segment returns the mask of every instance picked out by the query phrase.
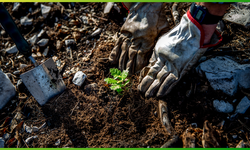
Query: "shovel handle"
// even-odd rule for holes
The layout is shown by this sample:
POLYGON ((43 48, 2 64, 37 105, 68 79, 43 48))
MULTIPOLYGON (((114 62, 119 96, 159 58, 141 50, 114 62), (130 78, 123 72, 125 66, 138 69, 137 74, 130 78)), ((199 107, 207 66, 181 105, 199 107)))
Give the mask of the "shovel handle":
POLYGON ((5 30, 10 36, 16 45, 18 50, 27 58, 30 56, 31 56, 31 49, 28 43, 24 38, 18 29, 12 18, 6 9, 3 5, 4 4, 0 3, 0 22, 5 30))

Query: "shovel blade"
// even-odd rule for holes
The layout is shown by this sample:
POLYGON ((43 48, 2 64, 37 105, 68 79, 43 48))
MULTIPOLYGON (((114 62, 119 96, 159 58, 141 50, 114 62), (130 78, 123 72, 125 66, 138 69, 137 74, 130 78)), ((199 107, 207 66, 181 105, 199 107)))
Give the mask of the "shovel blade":
POLYGON ((26 72, 20 75, 21 78, 23 82, 32 95, 42 107, 48 100, 57 95, 63 92, 66 88, 61 75, 60 74, 53 60, 50 58, 42 64, 38 66, 33 69, 26 72))

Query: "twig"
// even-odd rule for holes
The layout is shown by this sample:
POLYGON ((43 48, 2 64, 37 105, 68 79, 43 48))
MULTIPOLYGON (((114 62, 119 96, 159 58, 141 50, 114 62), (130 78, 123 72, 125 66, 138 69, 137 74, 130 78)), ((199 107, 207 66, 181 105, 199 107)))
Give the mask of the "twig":
POLYGON ((119 101, 114 111, 112 118, 112 123, 114 123, 114 117, 116 110, 124 97, 124 94, 123 96, 119 101))
POLYGON ((92 16, 105 21, 108 21, 108 19, 104 18, 94 15, 92 15, 92 16))
POLYGON ((250 128, 247 126, 242 122, 238 119, 238 122, 243 126, 249 131, 250 131, 250 128))
POLYGON ((26 142, 22 139, 25 144, 27 147, 28 149, 29 147, 26 142))
POLYGON ((172 10, 171 10, 174 21, 174 22, 176 26, 179 22, 179 14, 177 10, 178 3, 174 3, 172 6, 172 10))
POLYGON ((79 100, 72 110, 70 116, 72 115, 76 107, 79 103, 79 100))

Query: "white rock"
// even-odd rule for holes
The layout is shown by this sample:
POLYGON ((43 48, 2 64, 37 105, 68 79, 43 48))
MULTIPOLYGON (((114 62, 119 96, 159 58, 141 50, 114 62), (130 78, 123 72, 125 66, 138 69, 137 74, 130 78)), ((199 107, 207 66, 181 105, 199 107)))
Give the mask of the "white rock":
POLYGON ((21 25, 26 26, 34 24, 33 23, 33 19, 29 19, 26 15, 25 17, 22 17, 20 21, 21 25))
POLYGON ((37 36, 38 37, 40 38, 45 32, 46 31, 42 29, 37 36))
POLYGON ((20 71, 18 70, 16 71, 14 71, 13 74, 15 75, 20 74, 20 71))
POLYGON ((20 65, 19 69, 23 69, 28 67, 28 65, 24 64, 20 64, 20 65))
POLYGON ((119 14, 120 12, 120 8, 116 5, 118 4, 114 4, 113 8, 114 6, 114 10, 115 8, 119 14))
POLYGON ((227 113, 231 113, 233 110, 234 109, 232 104, 229 103, 222 100, 220 101, 218 100, 214 100, 213 103, 214 108, 219 112, 227 113))
POLYGON ((46 6, 42 4, 41 5, 41 12, 44 18, 48 18, 47 17, 51 9, 51 7, 50 6, 46 6))
POLYGON ((114 2, 107 2, 107 3, 104 9, 104 14, 110 13, 111 10, 114 4, 114 2))
POLYGON ((30 55, 34 58, 36 58, 38 56, 34 53, 33 53, 30 55))
POLYGON ((49 47, 48 47, 44 49, 43 56, 47 56, 49 49, 49 47))
POLYGON ((34 35, 29 39, 28 40, 30 43, 32 47, 35 43, 36 45, 36 43, 38 39, 37 35, 36 34, 34 35))
POLYGON ((238 88, 239 87, 243 89, 249 89, 250 87, 250 76, 250 64, 239 64, 236 62, 226 57, 216 56, 218 57, 213 58, 201 63, 196 69, 198 73, 203 72, 210 83, 211 87, 215 90, 220 90, 227 94, 231 96, 235 94, 237 92, 238 88))
POLYGON ((55 144, 55 146, 59 146, 61 142, 61 141, 62 140, 58 139, 55 144))
POLYGON ((28 145, 30 143, 28 142, 32 142, 30 141, 36 138, 38 138, 38 136, 30 136, 32 137, 28 137, 25 141, 28 145))
POLYGON ((75 85, 80 86, 83 84, 87 76, 86 77, 86 73, 85 75, 82 71, 78 71, 74 76, 73 80, 72 81, 75 85))
POLYGON ((47 45, 49 41, 49 39, 42 39, 36 43, 41 47, 43 47, 47 45))
POLYGON ((237 106, 236 109, 235 113, 237 113, 244 114, 250 106, 250 100, 245 96, 240 102, 237 106))
POLYGON ((84 24, 89 24, 89 20, 87 16, 81 16, 81 19, 84 24))
POLYGON ((31 127, 26 125, 25 128, 25 130, 26 132, 31 134, 32 132, 32 128, 31 127))
POLYGON ((96 36, 100 34, 102 30, 103 29, 99 28, 95 30, 91 35, 92 37, 96 36))
POLYGON ((15 46, 17 45, 15 45, 11 47, 6 49, 5 51, 8 53, 17 53, 18 51, 17 47, 15 46))
POLYGON ((4 148, 4 144, 5 142, 1 136, 0 138, 0 148, 4 148))
POLYGON ((69 39, 65 40, 65 45, 68 46, 72 44, 75 44, 76 43, 74 39, 69 39))
POLYGON ((18 11, 19 7, 20 7, 20 3, 19 2, 15 2, 13 6, 12 12, 13 11, 18 11))
POLYGON ((8 77, 7 76, 7 75, 3 73, 1 69, 0 70, 0 111, 10 99, 15 96, 16 92, 15 88, 8 77))
POLYGON ((42 56, 41 52, 37 52, 37 57, 42 57, 42 56))
POLYGON ((250 8, 249 4, 245 3, 237 3, 235 7, 230 9, 230 11, 226 14, 224 15, 223 19, 227 21, 241 25, 245 27, 246 28, 250 28, 250 21, 249 14, 250 16, 249 6, 250 8))

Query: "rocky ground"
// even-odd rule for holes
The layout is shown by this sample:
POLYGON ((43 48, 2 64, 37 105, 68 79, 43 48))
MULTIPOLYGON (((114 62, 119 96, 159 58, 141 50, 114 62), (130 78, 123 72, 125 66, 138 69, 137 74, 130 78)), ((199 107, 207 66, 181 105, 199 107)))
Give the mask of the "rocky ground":
MULTIPOLYGON (((18 93, 0 111, 0 147, 10 147, 117 147, 160 147, 172 138, 160 122, 158 108, 158 99, 154 98, 145 99, 137 90, 139 75, 130 76, 130 87, 122 96, 109 89, 108 85, 104 82, 104 78, 110 77, 109 69, 118 67, 109 63, 108 57, 119 34, 119 30, 124 22, 127 12, 120 3, 116 3, 108 14, 103 14, 105 3, 4 3, 24 37, 28 40, 32 47, 32 54, 39 64, 52 57, 62 74, 67 88, 63 93, 52 99, 43 106, 39 105, 20 80, 20 75, 34 67, 31 62, 27 61, 20 53, 16 52, 13 41, 2 28, 0 39, 1 68, 5 74, 6 72, 18 93), (77 71, 83 71, 87 76, 84 84, 80 87, 72 83, 72 79, 77 71)), ((235 115, 235 110, 243 98, 250 99, 250 94, 248 90, 237 89, 233 95, 229 95, 221 90, 214 90, 206 76, 201 76, 196 69, 199 64, 216 56, 229 56, 236 62, 240 64, 249 64, 249 50, 250 46, 249 37, 249 30, 239 25, 225 21, 223 21, 224 27, 222 31, 223 40, 221 44, 214 48, 209 50, 202 59, 178 84, 168 96, 163 99, 168 105, 170 121, 180 139, 196 139, 187 141, 197 147, 203 147, 202 142, 206 143, 207 147, 236 147, 237 143, 243 147, 249 147, 249 134, 250 128, 249 111, 235 115), (216 108, 218 100, 222 100, 232 105, 232 112, 222 112, 216 108)), ((171 28, 174 27, 171 10, 173 3, 168 3, 165 11, 171 28)), ((181 17, 188 9, 191 3, 178 3, 177 10, 181 17)), ((175 147, 182 147, 186 145, 185 140, 183 145, 181 141, 175 147)))

